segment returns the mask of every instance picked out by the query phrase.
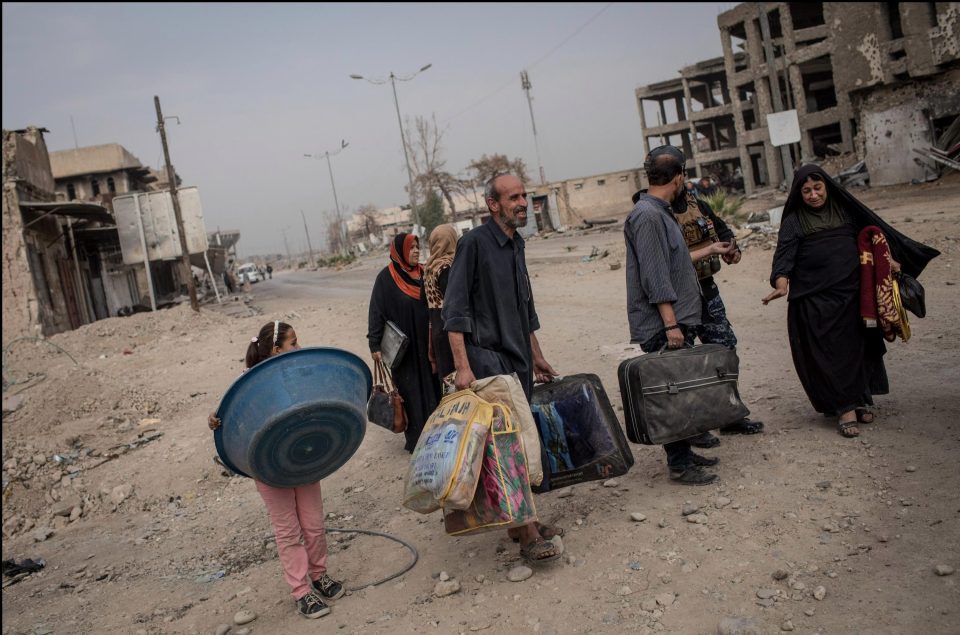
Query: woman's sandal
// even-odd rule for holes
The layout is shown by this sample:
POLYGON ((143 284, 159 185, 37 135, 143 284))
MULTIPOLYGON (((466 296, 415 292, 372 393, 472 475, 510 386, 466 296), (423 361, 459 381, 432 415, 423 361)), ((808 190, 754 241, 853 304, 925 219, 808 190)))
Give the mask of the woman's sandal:
POLYGON ((526 560, 531 563, 542 563, 556 560, 560 558, 562 554, 558 546, 551 542, 542 538, 538 538, 532 542, 520 547, 520 555, 526 560))
POLYGON ((865 424, 869 424, 875 422, 875 415, 866 408, 861 407, 855 409, 856 417, 857 422, 865 424))
MULTIPOLYGON (((536 522, 536 527, 541 536, 546 540, 550 540, 556 536, 564 537, 564 529, 560 527, 536 522)), ((516 528, 508 530, 508 535, 515 543, 519 543, 520 539, 519 532, 519 528, 516 528)))
POLYGON ((838 431, 843 437, 848 438, 854 438, 859 436, 859 429, 855 432, 851 431, 851 428, 858 428, 858 421, 850 421, 848 422, 838 422, 838 431))

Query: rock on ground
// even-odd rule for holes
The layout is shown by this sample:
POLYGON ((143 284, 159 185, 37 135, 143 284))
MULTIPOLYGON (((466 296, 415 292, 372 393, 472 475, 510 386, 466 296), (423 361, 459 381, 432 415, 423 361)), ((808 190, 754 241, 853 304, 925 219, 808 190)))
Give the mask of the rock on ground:
POLYGON ((444 581, 440 581, 436 584, 433 592, 436 597, 444 597, 452 595, 460 591, 461 590, 461 586, 458 580, 454 579, 444 581))
POLYGON ((530 578, 533 574, 532 569, 526 566, 520 565, 513 568, 508 572, 507 577, 511 582, 520 582, 530 578))
POLYGON ((253 621, 257 618, 257 614, 250 610, 246 609, 242 609, 234 615, 234 623, 237 625, 243 625, 249 623, 253 621))

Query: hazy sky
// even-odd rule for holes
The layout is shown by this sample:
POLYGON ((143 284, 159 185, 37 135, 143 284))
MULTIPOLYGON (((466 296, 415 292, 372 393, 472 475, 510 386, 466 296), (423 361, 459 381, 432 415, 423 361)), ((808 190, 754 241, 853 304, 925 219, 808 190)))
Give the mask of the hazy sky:
POLYGON ((159 167, 163 155, 155 126, 153 95, 159 95, 165 115, 178 115, 182 125, 168 125, 172 159, 185 183, 200 187, 207 227, 241 230, 240 254, 281 253, 285 227, 293 250, 305 248, 300 210, 305 210, 314 247, 324 242, 326 216, 335 207, 325 163, 302 155, 336 149, 344 138, 351 145, 332 160, 338 194, 345 212, 368 202, 385 207, 406 202, 406 173, 390 87, 349 79, 352 72, 375 78, 412 73, 429 62, 433 67, 409 82, 398 83, 399 104, 404 117, 435 114, 445 131, 447 170, 461 173, 472 158, 496 152, 523 157, 535 176, 536 160, 529 115, 518 73, 526 67, 530 76, 543 161, 548 181, 636 167, 642 162, 641 130, 633 90, 639 85, 676 77, 679 67, 722 54, 716 17, 735 3, 667 4, 316 4, 69 5, 4 3, 2 10, 2 126, 8 130, 34 125, 48 128, 49 150, 74 148, 71 115, 80 146, 114 142, 122 144, 148 166, 159 167))

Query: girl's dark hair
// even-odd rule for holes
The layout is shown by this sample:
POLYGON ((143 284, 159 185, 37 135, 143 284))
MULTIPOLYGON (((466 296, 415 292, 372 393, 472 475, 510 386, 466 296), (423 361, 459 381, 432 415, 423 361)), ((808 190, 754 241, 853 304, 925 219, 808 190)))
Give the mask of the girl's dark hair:
POLYGON ((275 323, 272 321, 267 323, 260 329, 259 334, 255 341, 251 341, 247 350, 245 361, 247 368, 251 368, 262 361, 270 357, 274 346, 280 346, 286 339, 292 328, 289 324, 283 322, 279 322, 277 333, 276 341, 274 341, 274 329, 275 323))

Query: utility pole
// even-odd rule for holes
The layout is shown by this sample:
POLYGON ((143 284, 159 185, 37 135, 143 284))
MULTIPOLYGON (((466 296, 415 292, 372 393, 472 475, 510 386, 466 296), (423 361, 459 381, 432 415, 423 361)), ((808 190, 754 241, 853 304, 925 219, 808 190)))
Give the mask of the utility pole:
POLYGON ((338 234, 341 245, 341 255, 347 255, 348 238, 337 196, 330 157, 339 154, 350 144, 342 139, 340 148, 335 151, 327 151, 322 154, 304 154, 304 157, 318 159, 322 157, 326 158, 333 196, 335 202, 336 218, 338 225, 338 234))
MULTIPOLYGON (((784 111, 780 90, 779 77, 776 70, 768 15, 762 2, 757 2, 762 37, 767 63, 767 68, 774 111, 779 112, 784 111)), ((780 149, 784 180, 786 183, 790 183, 793 173, 793 166, 789 146, 783 145, 780 149)))
POLYGON ((538 163, 540 179, 540 185, 546 185, 545 173, 542 162, 538 141, 533 109, 532 108, 532 99, 530 91, 532 87, 527 71, 525 70, 521 72, 522 87, 526 95, 530 114, 538 163))
POLYGON ((157 129, 160 134, 173 206, 178 231, 180 237, 182 271, 185 276, 192 309, 199 313, 199 307, 196 288, 192 274, 187 243, 177 191, 177 185, 174 170, 171 163, 165 129, 165 124, 161 109, 159 97, 155 95, 154 99, 157 117, 157 129))
POLYGON ((289 248, 286 233, 287 228, 283 228, 282 231, 285 249, 286 255, 287 253, 288 265, 292 263, 292 259, 289 248))
POLYGON ((314 263, 314 255, 311 244, 310 240, 309 233, 303 210, 301 208, 301 214, 303 221, 309 254, 310 257, 311 267, 314 263))
POLYGON ((419 227, 420 223, 419 212, 417 208, 416 193, 411 165, 409 157, 408 146, 400 112, 395 82, 396 78, 395 74, 391 70, 390 78, 401 135, 408 176, 409 196, 410 200, 412 217, 415 225, 419 227))
MULTIPOLYGON (((344 235, 345 229, 335 187, 330 158, 330 152, 326 152, 325 155, 328 165, 328 170, 331 182, 331 186, 335 202, 336 215, 338 226, 338 235, 340 236, 341 248, 341 254, 346 256, 347 246, 347 241, 344 235)), ((341 150, 349 145, 343 140, 341 150)))
POLYGON ((428 63, 422 67, 416 72, 408 76, 397 76, 392 70, 388 79, 370 79, 358 74, 351 74, 350 78, 358 80, 364 80, 376 85, 385 84, 388 80, 391 84, 405 158, 408 176, 409 192, 411 211, 411 216, 415 226, 419 226, 420 222, 419 213, 417 207, 416 194, 414 186, 414 180, 409 157, 408 146, 400 112, 396 88, 396 81, 409 81, 421 73, 432 67, 432 64, 428 63))

